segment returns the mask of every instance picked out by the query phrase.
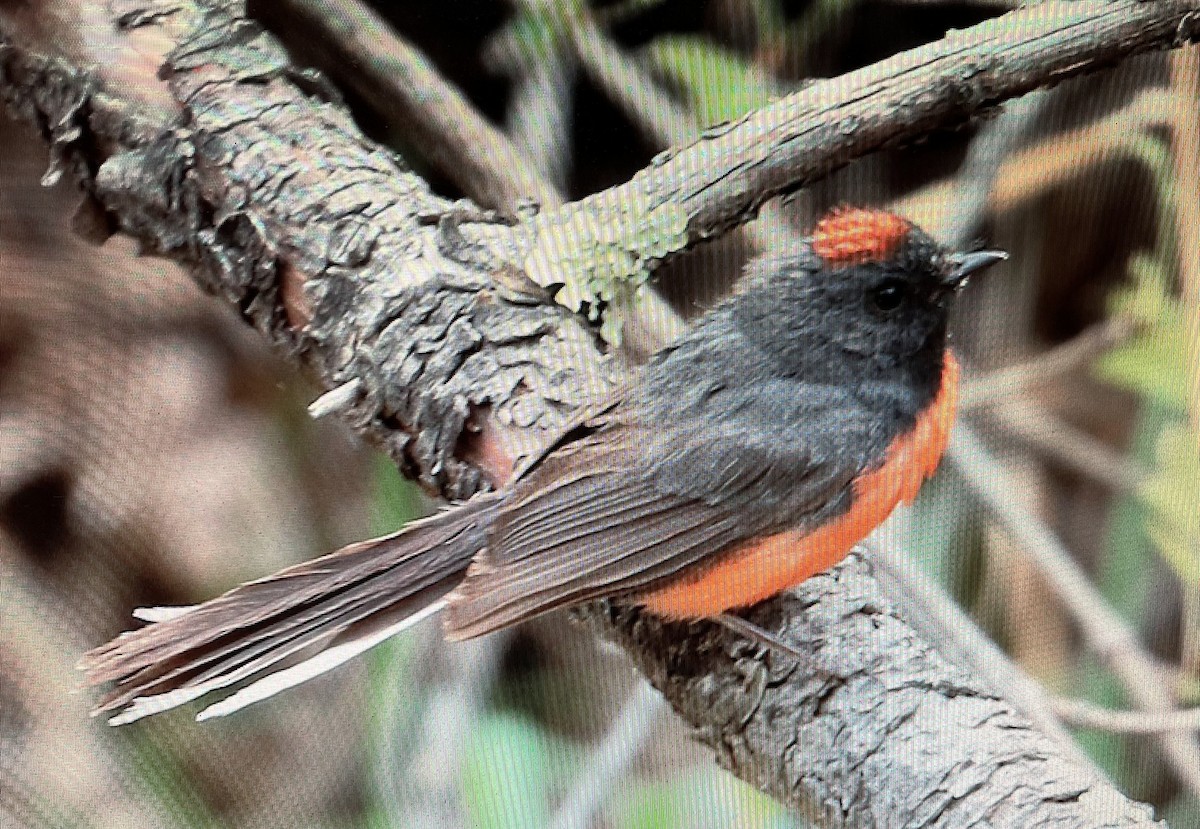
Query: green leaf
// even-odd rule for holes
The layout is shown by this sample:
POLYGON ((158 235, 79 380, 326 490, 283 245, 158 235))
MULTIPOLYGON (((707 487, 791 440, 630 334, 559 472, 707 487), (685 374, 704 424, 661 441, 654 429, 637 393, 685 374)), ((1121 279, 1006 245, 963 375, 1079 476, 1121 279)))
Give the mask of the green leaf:
POLYGON ((557 51, 563 26, 557 9, 531 6, 520 10, 511 19, 507 25, 504 35, 507 41, 512 44, 515 51, 519 51, 526 62, 532 64, 545 60, 557 51))
POLYGON ((375 489, 371 512, 371 522, 372 532, 376 535, 388 534, 397 530, 408 522, 420 516, 423 512, 419 488, 415 483, 404 478, 399 472, 394 462, 384 454, 378 453, 374 460, 375 489))
POLYGON ((1154 473, 1142 486, 1139 493, 1150 512, 1147 518, 1147 532, 1167 563, 1185 585, 1200 583, 1200 447, 1185 423, 1179 422, 1165 429, 1160 437, 1157 452, 1157 466, 1154 473))
POLYGON ((1113 384, 1129 389, 1162 405, 1175 409, 1186 407, 1186 390, 1182 379, 1186 371, 1185 352, 1186 340, 1181 329, 1168 324, 1154 325, 1143 334, 1107 355, 1098 362, 1096 370, 1099 377, 1113 384))
POLYGON ((913 508, 912 535, 910 546, 916 562, 941 585, 949 587, 961 581, 967 559, 964 555, 971 541, 971 501, 964 497, 963 485, 956 475, 939 472, 922 488, 913 508))
POLYGON ((466 809, 472 825, 478 829, 520 829, 546 825, 552 787, 565 768, 573 768, 575 759, 568 748, 528 720, 503 714, 485 716, 476 726, 464 761, 462 788, 466 809))
POLYGON ((686 92, 695 120, 706 125, 730 121, 770 102, 774 89, 772 81, 762 70, 736 53, 697 35, 668 35, 655 39, 644 51, 654 68, 671 79, 686 92))
POLYGON ((751 787, 715 767, 697 767, 674 780, 629 786, 630 795, 612 823, 620 829, 672 829, 679 826, 702 828, 736 826, 748 829, 770 829, 774 827, 795 826, 795 820, 782 806, 751 787))
POLYGON ((1187 404, 1188 369, 1186 356, 1188 345, 1184 305, 1169 293, 1169 265, 1143 253, 1132 260, 1129 267, 1133 285, 1115 293, 1110 304, 1114 313, 1123 314, 1139 322, 1142 327, 1137 336, 1111 351, 1098 361, 1095 370, 1098 376, 1111 383, 1126 388, 1169 408, 1183 410, 1187 404))

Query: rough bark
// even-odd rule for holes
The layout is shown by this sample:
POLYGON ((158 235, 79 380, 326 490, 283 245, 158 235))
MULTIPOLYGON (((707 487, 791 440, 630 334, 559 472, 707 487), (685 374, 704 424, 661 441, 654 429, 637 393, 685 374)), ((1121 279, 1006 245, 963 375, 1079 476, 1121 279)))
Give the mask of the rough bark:
MULTIPOLYGON (((309 367, 326 388, 343 388, 334 408, 428 488, 454 500, 504 480, 515 458, 592 394, 610 387, 624 371, 578 318, 549 303, 520 270, 531 230, 492 221, 470 206, 439 199, 396 156, 366 141, 317 80, 293 70, 275 41, 245 20, 237 2, 114 1, 92 9, 112 27, 113 42, 148 36, 161 50, 162 88, 131 97, 114 83, 112 55, 70 53, 37 36, 24 11, 0 5, 0 97, 43 129, 59 168, 72 172, 108 220, 151 250, 187 262, 200 283, 234 303, 250 323, 309 367)), ((731 771, 832 826, 1136 826, 1151 823, 1148 813, 1029 724, 1004 698, 946 661, 894 612, 865 560, 856 558, 755 611, 755 619, 813 655, 813 671, 786 664, 709 625, 666 626, 633 611, 603 606, 584 614, 624 648, 731 771)), ((886 70, 820 85, 734 125, 708 133, 695 147, 664 158, 629 184, 688 208, 695 239, 738 222, 770 193, 801 184, 860 153, 965 116, 1002 98, 1147 48, 1175 45, 1200 29, 1200 0, 1070 6, 1071 26, 1037 9, 1011 15, 1013 26, 987 35, 962 33, 890 63, 908 68, 888 83, 886 70), (897 85, 905 94, 870 118, 859 108, 887 99, 897 85), (955 83, 923 66, 953 62, 955 83)))
POLYGON ((1117 62, 1147 50, 1181 46, 1200 35, 1200 14, 1194 1, 1080 3, 1069 0, 1048 0, 964 30, 950 30, 945 38, 841 76, 818 82, 733 122, 708 128, 692 145, 663 153, 622 188, 647 195, 652 204, 661 200, 681 204, 688 212, 691 238, 706 239, 748 219, 769 196, 797 189, 872 151, 912 141, 936 130, 956 128, 1005 100, 1117 62))

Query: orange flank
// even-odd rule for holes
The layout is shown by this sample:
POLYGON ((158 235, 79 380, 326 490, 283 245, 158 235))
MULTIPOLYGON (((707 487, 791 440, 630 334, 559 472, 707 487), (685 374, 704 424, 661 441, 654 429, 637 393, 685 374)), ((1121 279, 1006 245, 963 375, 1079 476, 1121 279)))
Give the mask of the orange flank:
POLYGON ((811 242, 812 249, 827 263, 838 265, 855 264, 873 260, 878 261, 890 258, 900 246, 913 226, 907 219, 882 210, 859 208, 837 208, 818 223, 814 231, 811 242))
POLYGON ((912 430, 893 441, 883 464, 855 479, 853 503, 847 512, 806 534, 794 531, 756 539, 722 553, 716 564, 640 598, 640 602, 653 613, 670 618, 712 617, 731 609, 750 606, 790 588, 840 562, 851 549, 884 521, 899 503, 911 503, 925 479, 935 472, 948 443, 957 405, 959 366, 951 352, 946 350, 939 392, 932 405, 921 415, 912 430))

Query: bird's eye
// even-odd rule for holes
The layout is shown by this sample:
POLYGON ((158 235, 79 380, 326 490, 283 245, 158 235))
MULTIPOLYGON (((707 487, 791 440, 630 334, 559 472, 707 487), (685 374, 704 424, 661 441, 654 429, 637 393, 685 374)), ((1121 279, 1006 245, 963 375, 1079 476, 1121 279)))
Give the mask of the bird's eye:
POLYGON ((906 293, 906 286, 901 280, 892 278, 885 280, 870 290, 869 301, 876 309, 885 313, 897 310, 903 303, 906 293))

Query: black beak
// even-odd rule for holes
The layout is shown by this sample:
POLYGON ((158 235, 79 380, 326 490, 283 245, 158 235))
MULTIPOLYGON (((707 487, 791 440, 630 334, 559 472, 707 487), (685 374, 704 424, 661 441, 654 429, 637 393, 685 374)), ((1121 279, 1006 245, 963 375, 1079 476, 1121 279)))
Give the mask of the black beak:
POLYGON ((951 268, 943 283, 947 289, 959 290, 965 286, 970 275, 1009 258, 1008 252, 999 250, 986 250, 971 252, 950 254, 947 258, 951 268))

